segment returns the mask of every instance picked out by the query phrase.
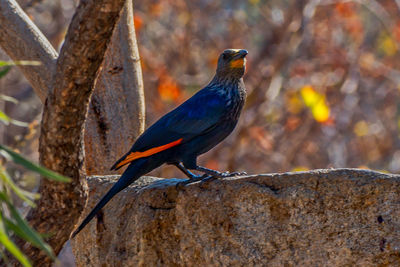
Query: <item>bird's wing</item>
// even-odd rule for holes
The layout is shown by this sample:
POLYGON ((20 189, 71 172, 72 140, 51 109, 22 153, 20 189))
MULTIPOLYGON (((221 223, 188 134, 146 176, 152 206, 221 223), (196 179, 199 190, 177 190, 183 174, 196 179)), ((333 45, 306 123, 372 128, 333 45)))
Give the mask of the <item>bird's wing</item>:
POLYGON ((118 169, 136 159, 149 156, 186 142, 195 137, 203 134, 207 132, 217 125, 224 113, 226 106, 226 101, 224 97, 215 90, 211 90, 203 89, 178 107, 165 115, 145 131, 138 139, 127 154, 117 161, 111 169, 118 169))

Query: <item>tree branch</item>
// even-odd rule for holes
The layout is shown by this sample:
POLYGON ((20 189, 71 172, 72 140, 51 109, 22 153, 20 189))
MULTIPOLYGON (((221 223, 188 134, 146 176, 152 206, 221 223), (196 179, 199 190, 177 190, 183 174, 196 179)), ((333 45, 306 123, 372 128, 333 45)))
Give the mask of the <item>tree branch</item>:
MULTIPOLYGON (((53 170, 72 178, 73 182, 66 184, 58 183, 42 180, 40 187, 41 198, 36 209, 30 211, 27 218, 31 225, 40 232, 54 234, 47 240, 57 254, 69 236, 84 207, 86 196, 86 185, 84 168, 83 137, 83 130, 90 97, 93 90, 96 77, 114 28, 125 0, 82 0, 79 5, 69 27, 68 32, 57 63, 57 70, 54 77, 53 90, 50 90, 45 104, 41 128, 40 149, 41 164, 53 170)), ((51 264, 50 260, 43 253, 27 244, 21 243, 19 245, 35 265, 46 266, 51 264)))
POLYGON ((50 82, 55 68, 58 55, 50 43, 14 0, 0 0, 0 45, 12 60, 34 60, 43 63, 39 66, 19 66, 24 75, 28 80, 38 96, 44 103, 47 93, 50 89, 51 84, 50 82))
MULTIPOLYGON (((133 12, 132 1, 127 1, 118 26, 114 31, 112 39, 105 56, 104 65, 99 75, 90 105, 89 112, 85 127, 85 160, 86 170, 89 175, 98 174, 110 174, 109 166, 119 157, 125 153, 127 149, 144 130, 144 103, 143 86, 140 62, 133 21, 133 12)), ((0 27, 0 45, 13 60, 37 60, 43 63, 40 67, 21 66, 23 72, 44 104, 51 86, 52 78, 55 68, 57 53, 40 31, 27 16, 14 0, 6 0, 0 2, 0 24, 7 27, 0 27)))

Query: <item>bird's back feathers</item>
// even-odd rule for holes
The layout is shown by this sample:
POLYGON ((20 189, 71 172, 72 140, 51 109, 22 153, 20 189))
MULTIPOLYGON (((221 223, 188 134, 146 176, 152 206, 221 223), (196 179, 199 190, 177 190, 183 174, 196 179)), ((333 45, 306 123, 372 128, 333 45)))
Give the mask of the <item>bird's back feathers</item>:
POLYGON ((192 138, 206 133, 216 126, 223 116, 228 101, 220 92, 212 88, 206 87, 175 109, 165 115, 161 118, 144 132, 133 145, 129 152, 120 159, 112 166, 111 170, 119 169, 126 158, 133 153, 138 152, 144 153, 144 152, 164 146, 181 140, 177 145, 189 142, 192 138))

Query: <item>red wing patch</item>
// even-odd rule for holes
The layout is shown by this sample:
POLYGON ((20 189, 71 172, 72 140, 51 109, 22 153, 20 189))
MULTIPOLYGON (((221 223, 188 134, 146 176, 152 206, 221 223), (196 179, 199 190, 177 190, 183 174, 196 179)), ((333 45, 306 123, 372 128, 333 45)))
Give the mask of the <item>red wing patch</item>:
POLYGON ((180 144, 181 143, 183 139, 182 138, 167 144, 157 147, 152 148, 142 152, 133 152, 127 155, 126 158, 119 163, 117 164, 115 168, 119 168, 135 160, 140 158, 147 157, 165 150, 180 144))

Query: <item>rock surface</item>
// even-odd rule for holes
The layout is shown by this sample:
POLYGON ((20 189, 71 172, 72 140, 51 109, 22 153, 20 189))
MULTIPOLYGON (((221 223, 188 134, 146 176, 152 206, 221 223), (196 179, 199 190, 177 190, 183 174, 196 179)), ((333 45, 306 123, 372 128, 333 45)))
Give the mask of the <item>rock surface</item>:
MULTIPOLYGON (((355 169, 334 169, 292 173, 256 175, 192 184, 178 190, 176 188, 177 179, 165 180, 143 176, 137 183, 120 193, 105 207, 103 215, 91 222, 72 242, 73 249, 78 266, 352 266, 400 266, 400 176, 355 169)), ((115 181, 116 176, 90 177, 89 184, 91 189, 89 203, 83 215, 87 214, 97 201, 115 181)))

